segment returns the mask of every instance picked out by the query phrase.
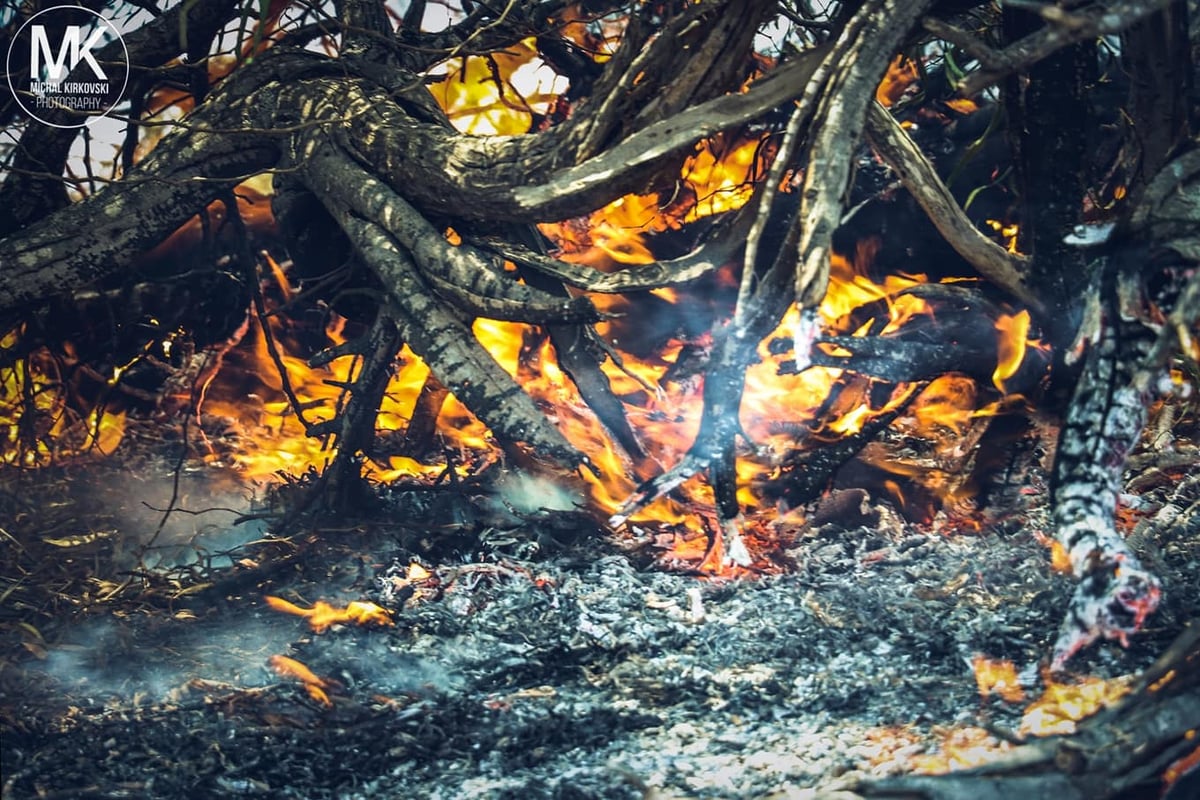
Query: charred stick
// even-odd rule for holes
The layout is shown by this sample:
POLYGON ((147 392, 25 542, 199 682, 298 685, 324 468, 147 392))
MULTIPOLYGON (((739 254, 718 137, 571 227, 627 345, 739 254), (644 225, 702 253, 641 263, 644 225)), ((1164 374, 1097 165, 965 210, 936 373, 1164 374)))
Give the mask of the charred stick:
POLYGON ((933 344, 916 340, 908 341, 899 336, 863 337, 834 336, 817 338, 817 344, 832 345, 847 351, 848 355, 831 354, 818 347, 811 352, 810 361, 812 365, 844 369, 863 375, 895 383, 929 380, 943 374, 982 364, 989 365, 995 362, 995 352, 974 351, 959 344, 933 344))
POLYGON ((935 168, 889 112, 874 101, 869 107, 866 128, 868 141, 898 176, 905 187, 913 196, 947 243, 982 275, 1032 309, 1041 313, 1041 304, 1026 284, 1022 276, 1027 259, 1009 252, 988 238, 969 220, 938 175, 935 168))
POLYGON ((361 480, 362 457, 371 451, 374 439, 375 421, 392 373, 393 362, 400 345, 396 327, 388 310, 381 308, 366 337, 366 352, 346 405, 339 415, 340 423, 336 439, 337 451, 333 461, 323 475, 335 504, 340 508, 348 508, 355 498, 350 495, 361 480))
POLYGON ((416 400, 413 411, 403 436, 403 453, 415 456, 427 452, 432 446, 438 418, 450 391, 431 373, 426 379, 416 400))
POLYGON ((909 408, 914 399, 918 397, 929 383, 923 382, 912 387, 905 399, 894 408, 871 419, 857 432, 839 437, 835 442, 827 444, 821 443, 791 452, 784 457, 780 468, 785 476, 782 480, 767 482, 758 487, 764 497, 774 500, 781 499, 794 508, 814 500, 824 492, 840 468, 854 457, 909 408))
POLYGON ((423 270, 432 289, 437 293, 454 304, 468 315, 500 320, 538 324, 575 321, 584 322, 598 321, 601 317, 590 300, 584 297, 568 298, 557 307, 549 308, 542 302, 530 302, 528 286, 505 279, 492 287, 499 293, 525 296, 516 298, 482 295, 464 288, 432 271, 423 270))
MULTIPOLYGON (((623 404, 614 393, 607 377, 600 368, 604 357, 603 351, 598 356, 593 346, 596 336, 590 326, 582 325, 550 324, 545 327, 555 351, 559 366, 576 387, 585 403, 596 415, 600 422, 627 454, 638 460, 645 458, 645 452, 627 418, 623 404)), ((561 284, 548 276, 525 270, 524 279, 533 287, 554 296, 567 296, 567 291, 561 284)))

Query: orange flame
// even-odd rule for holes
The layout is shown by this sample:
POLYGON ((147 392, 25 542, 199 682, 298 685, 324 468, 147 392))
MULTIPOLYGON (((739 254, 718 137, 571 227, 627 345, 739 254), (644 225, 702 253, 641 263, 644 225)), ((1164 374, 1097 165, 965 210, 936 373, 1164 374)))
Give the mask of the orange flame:
POLYGON ((899 101, 919 79, 920 75, 917 64, 912 60, 903 55, 899 55, 891 63, 883 79, 876 90, 876 100, 885 107, 890 107, 899 101))
POLYGON ((283 655, 271 655, 268 660, 268 664, 272 670, 282 677, 291 679, 303 684, 306 691, 313 700, 327 707, 332 707, 332 702, 328 695, 328 691, 339 685, 331 679, 323 678, 312 672, 306 665, 299 661, 283 655))
POLYGON ((996 321, 995 326, 1000 335, 998 342, 998 362, 992 376, 993 384, 1002 392, 1006 391, 1005 382, 1016 374, 1025 358, 1031 324, 1030 314, 1026 309, 1014 315, 1003 315, 996 321))
POLYGON ((334 625, 350 623, 358 625, 371 625, 390 626, 394 624, 389 611, 374 603, 365 601, 353 601, 343 608, 339 608, 319 600, 310 608, 303 608, 281 598, 273 596, 266 596, 265 601, 273 610, 307 618, 310 626, 315 633, 322 633, 334 625))
MULTIPOLYGON (((694 442, 702 410, 702 383, 698 377, 669 377, 686 351, 702 349, 705 341, 670 338, 653 353, 626 353, 620 314, 638 314, 634 298, 604 296, 594 302, 613 318, 597 326, 600 336, 622 351, 623 367, 607 360, 602 367, 648 457, 637 461, 619 450, 561 369, 545 332, 532 326, 481 319, 473 324, 474 336, 548 413, 567 438, 598 466, 600 477, 584 474, 596 510, 612 514, 634 490, 638 480, 677 462, 694 442)), ((332 458, 327 439, 307 436, 306 427, 335 418, 346 402, 345 388, 361 369, 361 359, 349 356, 322 367, 309 366, 311 332, 281 312, 268 315, 266 332, 252 313, 239 340, 218 353, 219 368, 211 369, 197 416, 211 445, 209 461, 232 464, 248 481, 274 481, 280 472, 296 474, 324 467, 332 458), (285 394, 277 359, 300 405, 303 422, 285 394), (278 359, 268 351, 267 333, 279 347, 278 359)), ((744 205, 771 154, 761 138, 719 135, 697 145, 669 190, 620 198, 585 218, 543 225, 564 259, 609 272, 655 260, 650 236, 744 205)), ((833 368, 814 367, 797 374, 779 374, 788 354, 771 352, 771 339, 791 338, 798 312, 793 306, 776 332, 759 346, 760 362, 748 367, 739 421, 761 455, 738 460, 738 498, 753 514, 746 524, 749 539, 772 523, 778 510, 755 495, 750 479, 770 472, 772 456, 794 449, 798 429, 826 438, 852 433, 911 398, 912 387, 899 386, 881 393, 877 382, 833 368)), ((561 87, 546 76, 533 42, 526 40, 491 60, 470 56, 453 62, 433 93, 460 131, 520 133, 549 109, 561 87)), ((933 314, 928 302, 904 291, 929 280, 922 273, 871 279, 869 269, 881 243, 873 238, 860 242, 852 256, 833 255, 829 290, 819 309, 826 331, 860 337, 897 331, 916 315, 933 314)), ((694 563, 707 529, 697 515, 713 508, 711 489, 693 480, 630 519, 632 525, 654 525, 653 535, 680 543, 673 554, 694 563)), ((976 408, 980 388, 961 376, 946 376, 913 402, 913 417, 931 439, 949 441, 978 415, 995 412, 976 408)), ((451 395, 441 406, 435 451, 458 450, 454 468, 464 475, 495 463, 501 455, 490 431, 451 395)), ((411 351, 404 349, 384 396, 375 425, 386 435, 406 431, 430 371, 411 351)), ((993 382, 1003 391, 1030 346, 1028 316, 1018 314, 997 323, 999 357, 993 382)), ((446 463, 426 463, 424 452, 373 453, 363 466, 367 477, 384 483, 404 477, 436 477, 446 463)), ((895 60, 879 90, 880 102, 896 103, 919 77, 918 65, 902 58, 895 60)), ((267 278, 271 296, 291 296, 287 265, 267 257, 267 278)), ((239 208, 244 214, 266 213, 270 183, 246 183, 238 194, 263 196, 239 208)), ((607 32, 599 40, 584 27, 568 25, 567 31, 601 52, 618 32, 602 20, 607 32)), ((323 346, 341 343, 348 337, 345 320, 330 313, 323 346)), ((119 438, 117 420, 100 417, 95 424, 108 444, 119 438)), ((658 299, 676 304, 689 302, 684 289, 656 290, 658 299)), ((317 611, 285 604, 317 625, 317 611)), ((728 268, 715 279, 725 287, 736 277, 728 268)), ((180 247, 193 231, 181 231, 173 245, 180 247)), ((947 497, 956 487, 929 487, 947 497)), ((916 481, 902 466, 893 475, 916 481)), ((894 492, 902 495, 907 484, 897 479, 894 492)))
MULTIPOLYGON (((125 411, 99 403, 87 411, 80 411, 80 405, 87 403, 64 378, 65 373, 80 363, 69 343, 57 359, 44 346, 0 369, 0 465, 32 468, 92 453, 106 455, 112 452, 123 438, 126 424, 125 411)), ((19 326, 0 337, 0 350, 12 350, 18 346, 24 331, 19 326)), ((106 382, 100 375, 98 392, 103 395, 119 381, 122 368, 118 367, 106 382)))
POLYGON ((999 756, 1011 749, 1011 745, 1006 742, 1000 742, 988 731, 980 727, 968 726, 944 731, 938 752, 916 756, 911 762, 915 772, 927 774, 938 774, 979 767, 993 761, 999 756))
POLYGON ((1129 692, 1131 680, 1127 678, 1107 679, 1088 677, 1075 684, 1060 683, 1047 678, 1044 694, 1026 709, 1018 731, 1023 735, 1046 736, 1074 733, 1077 723, 1119 699, 1129 692))
MULTIPOLYGON (((1197 746, 1186 755, 1171 763, 1163 773, 1163 794, 1185 775, 1194 770, 1200 769, 1200 746, 1197 746)), ((1190 729, 1185 734, 1185 739, 1194 742, 1198 735, 1196 729, 1190 729)))

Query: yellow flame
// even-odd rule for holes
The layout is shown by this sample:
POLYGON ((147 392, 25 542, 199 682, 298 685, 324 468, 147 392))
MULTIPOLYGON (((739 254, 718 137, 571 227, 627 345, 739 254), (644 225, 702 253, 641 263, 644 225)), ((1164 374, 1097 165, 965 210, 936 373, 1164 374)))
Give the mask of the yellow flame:
POLYGON ((393 621, 389 612, 375 603, 364 601, 353 601, 341 608, 333 606, 323 601, 318 601, 310 608, 303 608, 281 598, 273 596, 265 596, 265 602, 274 610, 306 618, 314 632, 322 633, 337 624, 346 624, 392 626, 393 621))

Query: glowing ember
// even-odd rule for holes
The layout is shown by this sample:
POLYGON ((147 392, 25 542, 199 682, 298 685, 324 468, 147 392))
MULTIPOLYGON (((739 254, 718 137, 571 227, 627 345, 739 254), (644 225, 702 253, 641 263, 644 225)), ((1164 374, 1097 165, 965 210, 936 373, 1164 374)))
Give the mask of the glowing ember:
POLYGON ((1008 251, 1015 254, 1020 252, 1017 246, 1019 228, 1017 224, 1013 223, 1006 224, 998 220, 990 219, 984 221, 991 229, 1001 236, 1008 251))
POLYGON ((1088 677, 1075 684, 1059 683, 1048 679, 1044 694, 1026 709, 1018 731, 1023 735, 1043 736, 1069 734, 1074 732, 1077 723, 1114 702, 1129 692, 1131 679, 1125 678, 1108 680, 1088 677))
MULTIPOLYGON (((1185 775, 1200 768, 1200 746, 1197 746, 1188 754, 1170 764, 1163 774, 1163 786, 1164 792, 1180 780, 1185 775)), ((1197 737, 1196 728, 1186 731, 1185 738, 1189 741, 1195 741, 1197 737)))
POLYGON ((989 659, 981 655, 975 655, 972 664, 981 698, 986 698, 994 694, 1009 703, 1018 703, 1024 701, 1025 695, 1020 683, 1015 666, 1011 661, 989 659))
POLYGON ((265 600, 272 609, 286 613, 307 618, 310 626, 314 632, 321 633, 337 624, 375 625, 390 626, 394 624, 387 610, 373 603, 364 601, 352 601, 342 609, 319 600, 310 608, 303 608, 281 598, 266 595, 265 600))
POLYGON ((1050 550, 1051 562, 1051 568, 1056 572, 1063 574, 1072 574, 1072 567, 1069 555, 1064 545, 1055 537, 1047 535, 1039 531, 1034 531, 1032 536, 1041 544, 1050 550))
POLYGON ((303 684, 306 691, 313 700, 327 707, 332 707, 332 702, 327 693, 340 685, 331 679, 321 677, 312 672, 306 665, 299 661, 282 655, 273 655, 268 660, 268 664, 273 671, 282 677, 294 680, 303 684))
POLYGON ((971 726, 949 730, 943 733, 940 747, 936 753, 917 756, 911 761, 914 771, 927 774, 941 774, 958 770, 975 768, 996 760, 997 757, 1011 750, 1011 745, 1006 742, 1001 742, 985 729, 971 726))

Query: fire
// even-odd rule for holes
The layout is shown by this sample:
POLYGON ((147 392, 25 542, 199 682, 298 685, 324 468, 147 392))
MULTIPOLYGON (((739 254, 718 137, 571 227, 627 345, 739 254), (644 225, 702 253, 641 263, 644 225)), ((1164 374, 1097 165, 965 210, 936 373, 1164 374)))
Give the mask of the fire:
MULTIPOLYGON (((314 353, 357 334, 346 320, 327 310, 323 337, 314 336, 312 321, 291 319, 285 304, 295 295, 287 265, 265 255, 263 295, 281 300, 262 320, 253 310, 231 341, 210 353, 195 414, 212 463, 231 466, 248 482, 274 482, 280 473, 299 474, 324 468, 332 458, 329 437, 308 436, 312 426, 335 419, 347 400, 345 387, 355 379, 362 360, 348 355, 322 367, 309 364, 314 353)), ((600 336, 622 352, 622 366, 606 360, 602 367, 647 455, 637 460, 619 450, 561 369, 545 332, 532 326, 477 318, 473 334, 553 419, 567 438, 598 466, 599 476, 583 473, 596 512, 613 514, 643 479, 677 462, 693 444, 702 412, 702 386, 695 373, 673 374, 682 358, 710 346, 708 338, 678 334, 649 348, 625 346, 638 329, 627 322, 642 312, 636 297, 604 296, 593 299, 612 319, 597 326, 600 336)), ((656 260, 651 237, 744 205, 769 160, 769 147, 759 136, 725 134, 704 141, 685 161, 674 184, 653 193, 623 196, 585 218, 541 226, 564 259, 609 272, 656 260)), ((852 433, 911 399, 913 386, 882 387, 877 381, 834 368, 814 367, 793 375, 782 369, 794 354, 772 351, 771 340, 790 337, 798 311, 793 307, 747 371, 740 421, 757 453, 738 460, 739 498, 749 512, 746 534, 768 529, 778 510, 755 495, 750 479, 770 472, 773 457, 795 447, 798 430, 827 440, 852 433)), ((536 56, 536 43, 529 39, 490 59, 472 56, 455 60, 432 91, 460 131, 521 134, 554 109, 561 88, 536 56)), ((819 309, 825 331, 850 337, 895 333, 917 317, 936 313, 927 301, 907 291, 930 280, 919 273, 872 278, 870 268, 880 244, 869 237, 851 254, 832 256, 830 288, 819 309)), ((450 394, 441 405, 433 452, 372 452, 363 467, 368 479, 383 482, 415 477, 434 478, 447 467, 442 452, 458 451, 451 460, 460 475, 479 471, 502 458, 489 430, 450 394)), ((8 425, 4 461, 14 463, 18 431, 31 427, 14 412, 32 385, 38 412, 55 421, 38 441, 64 441, 69 427, 79 429, 80 449, 113 447, 120 438, 123 414, 98 406, 90 414, 68 415, 47 360, 40 383, 28 383, 20 367, 0 368, 0 419, 8 425)), ((954 374, 934 382, 910 405, 916 431, 945 442, 1000 406, 978 408, 984 388, 954 374)), ((697 516, 712 509, 711 490, 695 479, 630 519, 631 524, 656 526, 652 533, 679 540, 674 554, 690 561, 715 525, 697 516)), ((375 426, 386 435, 406 431, 430 371, 406 348, 398 356, 375 426)), ((996 321, 998 360, 992 380, 1004 392, 1032 346, 1029 315, 1021 311, 996 321)), ((895 103, 919 78, 917 64, 898 58, 878 91, 881 102, 895 103)), ((240 209, 247 215, 269 209, 270 181, 252 181, 241 187, 256 200, 240 209)), ((655 291, 658 300, 682 307, 695 300, 684 288, 655 291)), ((897 497, 918 477, 906 466, 893 466, 897 497)), ((957 489, 935 477, 934 493, 947 498, 957 489)), ((317 626, 318 611, 285 604, 317 626)), ((714 280, 726 290, 737 277, 727 270, 714 280)), ((186 407, 194 388, 189 387, 171 400, 186 407)), ((44 462, 44 452, 19 457, 44 462)))
POLYGON ((1015 667, 1012 661, 989 659, 981 655, 976 655, 972 662, 975 676, 981 698, 986 698, 994 694, 1009 703, 1021 702, 1026 698, 1015 667))
POLYGON ((530 37, 501 51, 486 56, 471 56, 443 64, 442 80, 430 87, 432 93, 457 129, 465 133, 481 135, 514 135, 528 133, 536 116, 547 113, 558 94, 565 89, 566 81, 558 76, 538 58, 536 39, 530 37))
POLYGON ((900 55, 895 58, 889 66, 888 70, 876 91, 876 100, 885 107, 889 107, 899 102, 910 89, 915 86, 920 77, 918 66, 915 62, 904 55, 900 55))
MULTIPOLYGON (((78 378, 66 379, 80 363, 69 343, 57 357, 45 345, 0 366, 0 429, 4 430, 0 444, 0 464, 24 468, 35 468, 55 461, 92 453, 106 455, 112 452, 123 438, 126 422, 126 413, 103 402, 120 378, 120 367, 115 368, 111 379, 97 376, 96 385, 87 392, 101 397, 84 397, 78 378), (95 403, 89 410, 81 410, 90 403, 95 403)), ((23 328, 17 327, 0 337, 0 352, 17 352, 24 334, 23 328)))
POLYGON ((983 728, 972 726, 943 730, 940 748, 936 752, 917 756, 911 762, 915 772, 927 774, 937 774, 979 767, 996 760, 997 757, 1012 749, 1008 742, 1000 742, 988 731, 983 728))
POLYGON ((1129 692, 1131 679, 1125 678, 1107 680, 1088 676, 1076 684, 1061 683, 1047 678, 1044 694, 1026 709, 1019 728, 1021 735, 1043 736, 1071 734, 1075 731, 1076 723, 1112 704, 1129 692))
POLYGON ((394 624, 390 612, 372 602, 360 601, 353 601, 343 608, 339 608, 319 600, 310 608, 303 608, 281 598, 273 596, 265 596, 265 602, 274 610, 307 618, 313 631, 317 633, 322 633, 334 625, 345 624, 390 626, 394 624))
MULTIPOLYGON (((1116 701, 1129 692, 1131 679, 1123 678, 1108 680, 1089 677, 1074 683, 1059 682, 1048 673, 1043 676, 1045 683, 1044 692, 1025 709, 1019 729, 1021 736, 1046 736, 1074 733, 1076 723, 1116 701)), ((1024 701, 1025 695, 1015 666, 1012 661, 991 659, 976 654, 972 664, 981 699, 995 694, 1006 702, 1016 704, 1024 701)))
POLYGON ((1003 238, 1006 249, 1011 253, 1016 254, 1020 252, 1017 246, 1019 230, 1018 224, 1012 223, 1005 223, 998 220, 989 219, 985 221, 991 229, 1003 238))
POLYGON ((321 677, 312 672, 306 665, 299 661, 286 656, 278 655, 272 655, 268 660, 268 664, 275 673, 282 677, 291 679, 301 683, 311 698, 325 707, 332 707, 332 701, 327 693, 340 685, 331 679, 321 677))
POLYGON ((1000 335, 998 339, 998 362, 992 376, 993 383, 1001 392, 1005 392, 1005 382, 1016 374, 1024 360, 1031 326, 1031 317, 1026 309, 1014 315, 1003 315, 996 322, 995 326, 1000 335))

